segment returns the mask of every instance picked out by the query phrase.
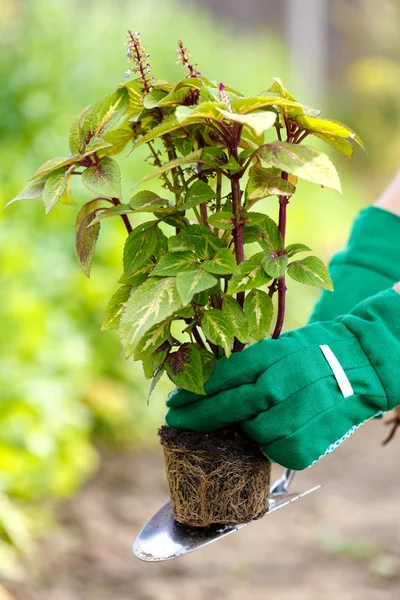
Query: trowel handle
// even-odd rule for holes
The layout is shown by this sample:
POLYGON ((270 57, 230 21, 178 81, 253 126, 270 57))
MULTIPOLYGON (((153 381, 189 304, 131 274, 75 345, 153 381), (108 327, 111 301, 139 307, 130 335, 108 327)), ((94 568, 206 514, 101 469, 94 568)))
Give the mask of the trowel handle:
POLYGON ((290 469, 286 469, 283 474, 271 487, 270 494, 278 494, 287 493, 290 485, 293 480, 296 471, 290 469))

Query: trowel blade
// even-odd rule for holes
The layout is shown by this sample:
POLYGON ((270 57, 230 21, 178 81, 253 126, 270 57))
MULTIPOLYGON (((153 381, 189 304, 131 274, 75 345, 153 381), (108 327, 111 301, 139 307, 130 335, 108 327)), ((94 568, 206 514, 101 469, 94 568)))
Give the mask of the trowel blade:
MULTIPOLYGON (((171 560, 192 552, 231 534, 249 524, 231 525, 215 525, 205 528, 190 527, 178 524, 174 519, 170 501, 162 507, 149 519, 140 532, 133 546, 133 552, 137 558, 149 562, 158 562, 171 560)), ((320 488, 322 486, 317 486, 304 492, 291 494, 287 493, 272 494, 269 500, 269 508, 264 517, 279 509, 320 488)))

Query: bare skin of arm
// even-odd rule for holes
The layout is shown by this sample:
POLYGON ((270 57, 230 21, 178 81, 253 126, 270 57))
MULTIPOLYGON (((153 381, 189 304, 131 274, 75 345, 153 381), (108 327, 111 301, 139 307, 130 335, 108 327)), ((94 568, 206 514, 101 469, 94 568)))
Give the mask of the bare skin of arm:
POLYGON ((400 216, 400 170, 399 170, 393 181, 383 193, 377 202, 376 206, 400 216))
MULTIPOLYGON (((377 201, 376 206, 384 210, 386 210, 400 216, 400 169, 392 182, 386 189, 377 201)), ((385 421, 385 424, 391 427, 390 433, 383 443, 386 444, 392 440, 397 430, 400 426, 400 406, 395 409, 392 417, 385 421)), ((400 282, 393 287, 400 294, 400 282)))
MULTIPOLYGON (((386 439, 383 441, 383 445, 385 445, 391 441, 394 437, 397 431, 400 426, 400 405, 393 412, 393 416, 385 421, 385 425, 391 426, 390 432, 386 439)), ((400 294, 400 282, 394 286, 395 291, 400 294)), ((400 192, 398 197, 400 203, 400 192)), ((400 184, 400 178, 399 181, 400 184)))
MULTIPOLYGON (((377 202, 376 206, 400 216, 400 170, 399 170, 393 181, 383 193, 377 202)), ((400 426, 400 405, 394 411, 393 416, 385 421, 386 425, 391 426, 390 433, 383 443, 386 444, 392 440, 395 435, 397 430, 400 426)), ((400 282, 393 287, 400 294, 400 282)))

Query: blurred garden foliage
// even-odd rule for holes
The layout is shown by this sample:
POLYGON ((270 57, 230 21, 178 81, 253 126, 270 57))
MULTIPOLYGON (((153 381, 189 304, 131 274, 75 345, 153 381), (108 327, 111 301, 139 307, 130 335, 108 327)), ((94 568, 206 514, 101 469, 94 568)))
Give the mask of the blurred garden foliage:
MULTIPOLYGON (((167 382, 159 386, 148 409, 145 399, 148 385, 137 364, 123 359, 117 332, 99 332, 107 300, 116 288, 121 271, 120 259, 126 232, 120 223, 107 223, 95 257, 90 281, 80 271, 74 255, 74 223, 78 207, 58 205, 47 218, 40 200, 15 205, 0 219, 0 322, 0 571, 13 568, 11 548, 28 549, 30 533, 40 528, 50 502, 73 493, 97 465, 97 455, 92 443, 93 434, 100 444, 153 444, 164 413, 164 398, 170 386, 167 382)), ((124 42, 127 25, 140 31, 150 53, 154 73, 161 78, 178 79, 183 75, 175 64, 176 40, 182 37, 205 76, 252 94, 268 88, 274 75, 284 78, 289 66, 284 40, 268 30, 239 34, 195 6, 154 0, 139 4, 120 0, 111 6, 107 1, 50 0, 0 0, 0 136, 0 206, 16 195, 34 170, 50 156, 66 154, 70 121, 80 109, 113 90, 126 69, 124 42)), ((392 124, 399 119, 399 37, 393 34, 390 51, 358 61, 345 70, 348 84, 345 92, 332 82, 332 94, 323 109, 326 116, 342 117, 365 139, 369 157, 359 155, 354 166, 337 156, 344 192, 342 197, 328 190, 321 194, 305 183, 290 205, 292 229, 288 233, 289 244, 304 230, 311 245, 324 259, 345 242, 353 215, 372 198, 366 192, 372 180, 380 188, 399 155, 400 133, 392 124)), ((295 327, 303 325, 319 292, 290 283, 287 326, 295 327)), ((121 164, 129 196, 134 183, 150 169, 143 150, 143 161, 121 164)), ((81 189, 76 199, 79 206, 88 198, 81 189)), ((386 30, 378 33, 389 44, 386 30)), ((268 200, 261 207, 269 212, 268 200)))

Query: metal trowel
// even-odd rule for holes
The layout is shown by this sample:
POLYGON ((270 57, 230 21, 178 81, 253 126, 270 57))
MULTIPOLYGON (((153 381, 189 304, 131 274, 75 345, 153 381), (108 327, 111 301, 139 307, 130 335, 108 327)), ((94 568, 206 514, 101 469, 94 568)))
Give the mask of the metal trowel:
MULTIPOLYGON (((149 519, 140 532, 133 546, 133 552, 137 558, 149 562, 159 562, 174 559, 199 549, 237 531, 250 523, 245 523, 237 525, 214 525, 204 528, 191 527, 182 525, 175 521, 170 501, 162 507, 149 519)), ((287 469, 282 476, 271 487, 268 510, 264 516, 268 515, 277 510, 320 488, 317 486, 300 493, 289 493, 288 489, 294 477, 295 472, 287 469)))

